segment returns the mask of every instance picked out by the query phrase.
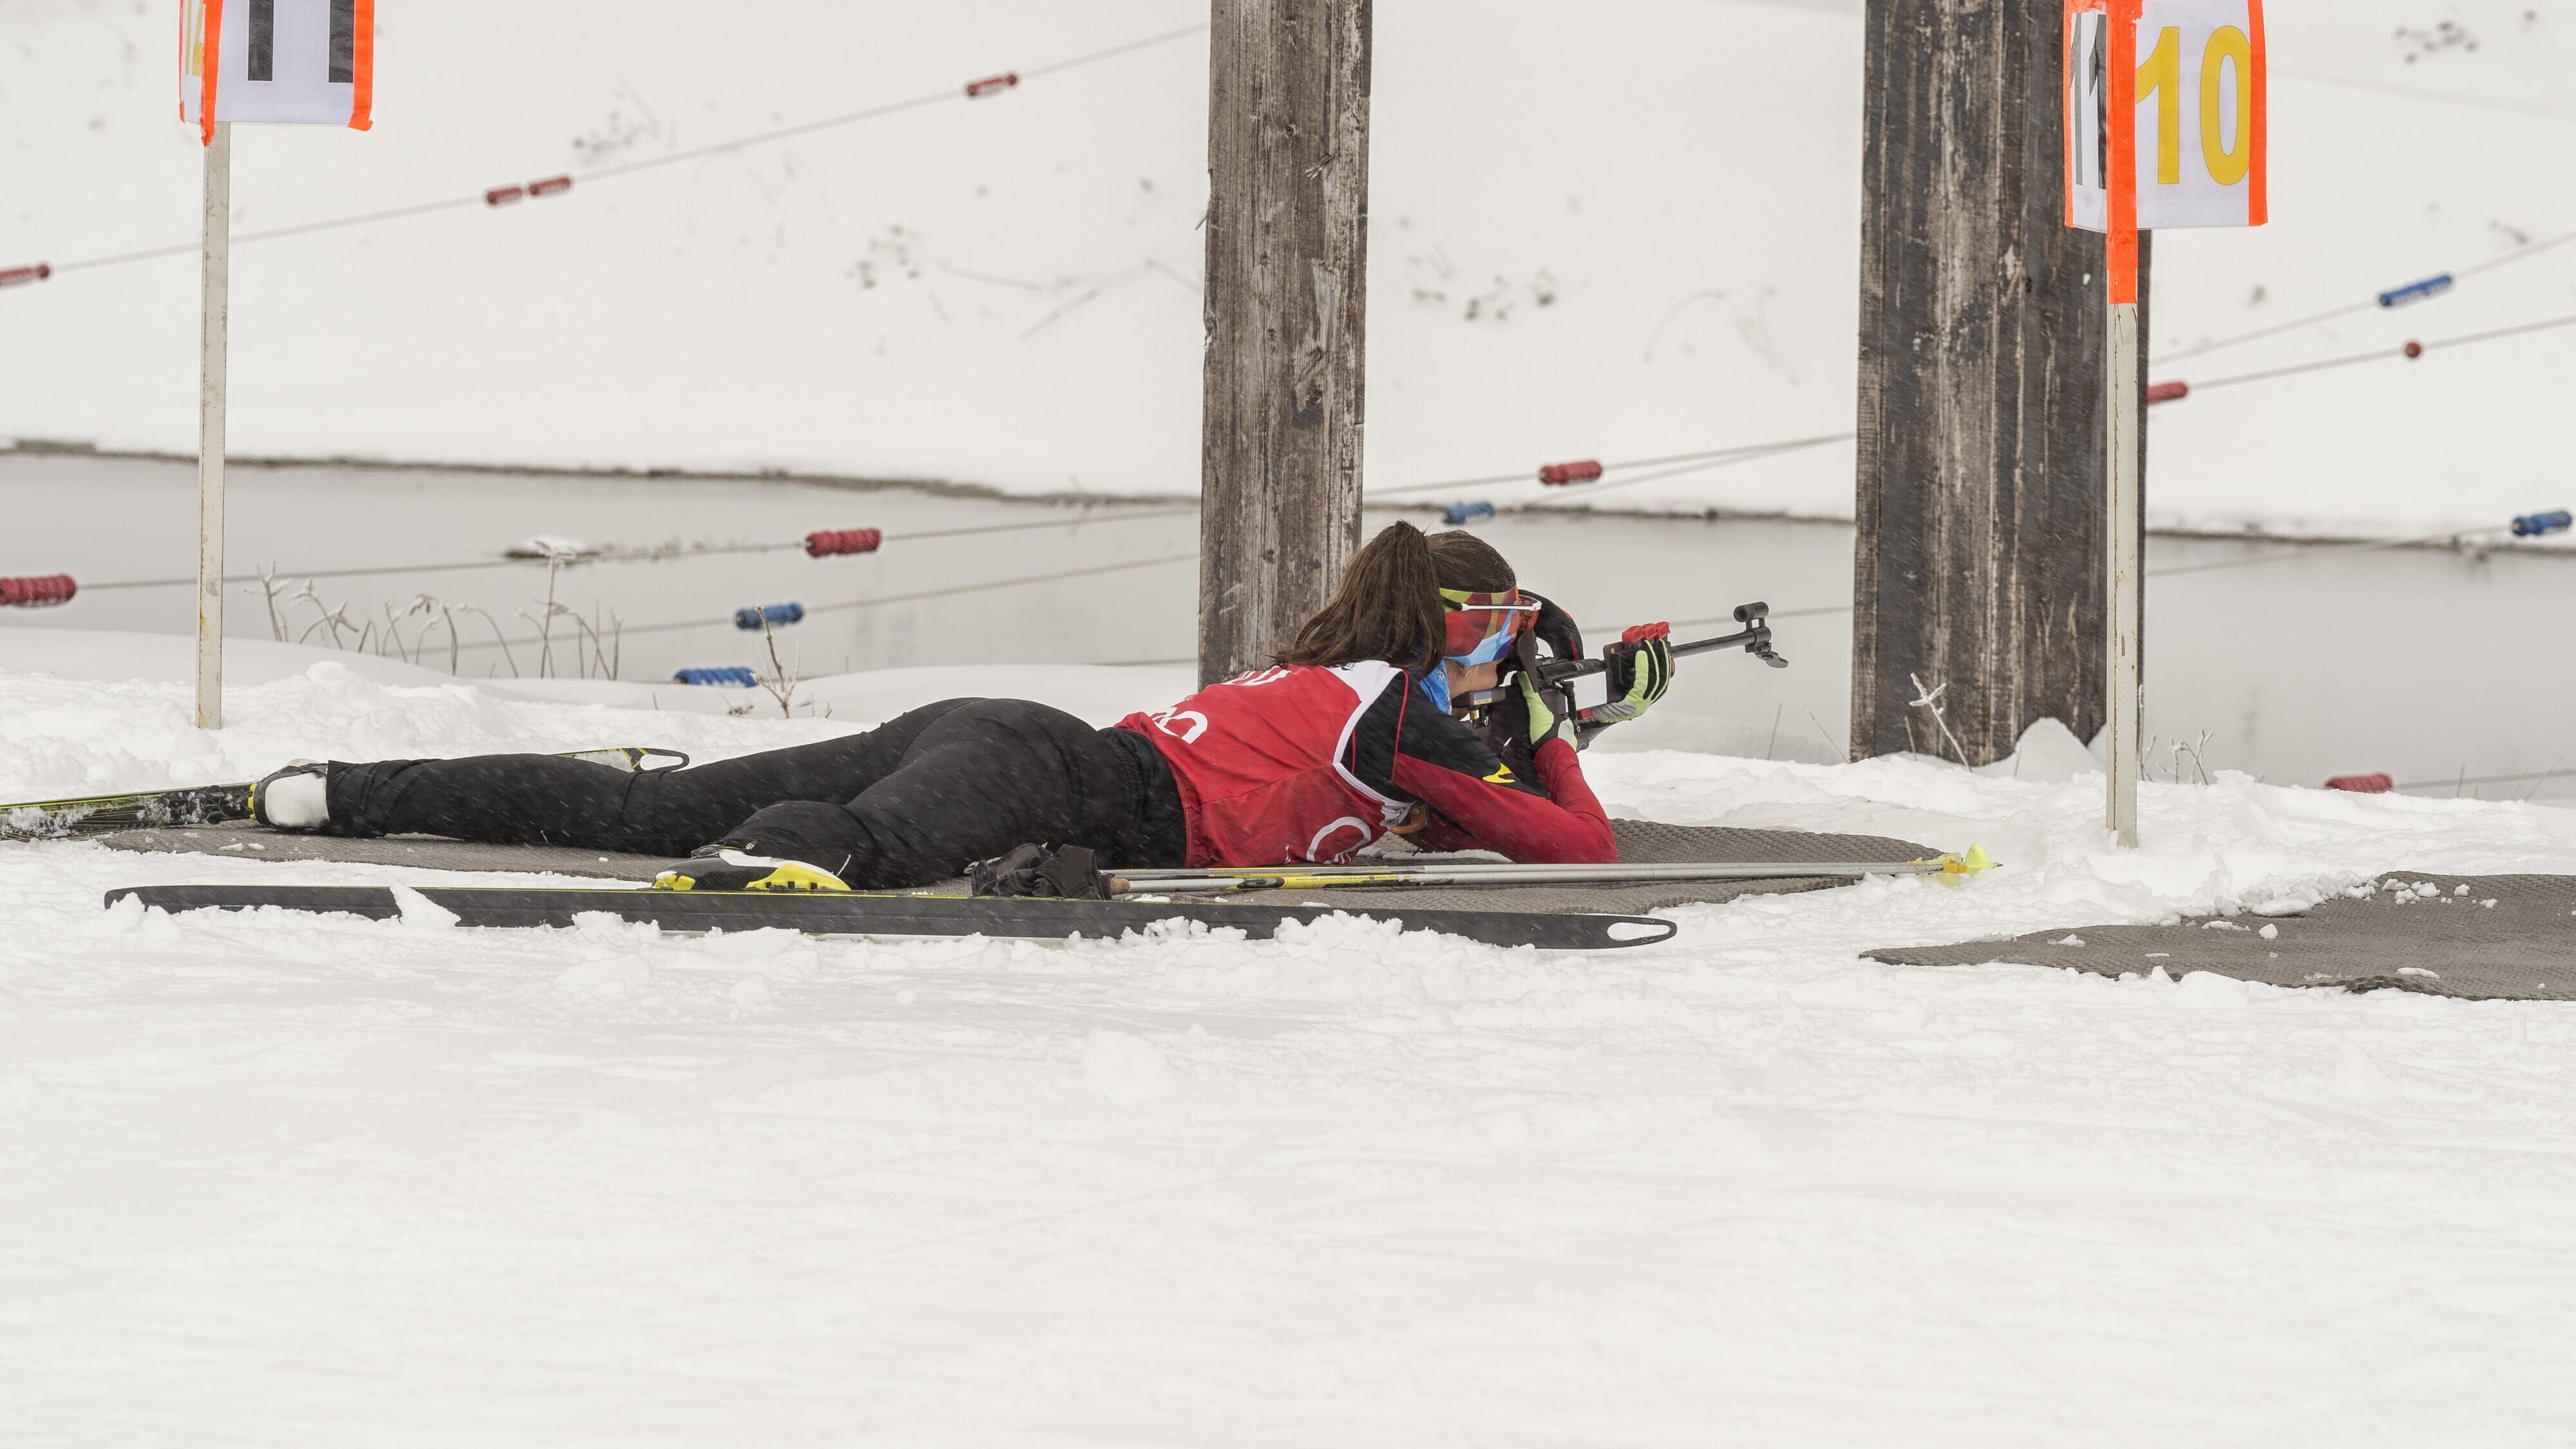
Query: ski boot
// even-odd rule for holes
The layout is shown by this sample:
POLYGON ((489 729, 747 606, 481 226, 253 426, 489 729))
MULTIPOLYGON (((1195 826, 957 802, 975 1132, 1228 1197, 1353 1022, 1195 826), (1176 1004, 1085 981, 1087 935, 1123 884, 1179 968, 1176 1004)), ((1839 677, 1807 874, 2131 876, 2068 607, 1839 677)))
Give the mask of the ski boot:
POLYGON ((708 850, 659 873, 652 883, 654 889, 708 891, 805 891, 848 892, 851 888, 840 876, 807 862, 756 855, 721 847, 708 850))
POLYGON ((329 822, 325 763, 311 760, 297 760, 257 781, 250 789, 249 807, 253 820, 270 829, 291 832, 315 832, 329 822))

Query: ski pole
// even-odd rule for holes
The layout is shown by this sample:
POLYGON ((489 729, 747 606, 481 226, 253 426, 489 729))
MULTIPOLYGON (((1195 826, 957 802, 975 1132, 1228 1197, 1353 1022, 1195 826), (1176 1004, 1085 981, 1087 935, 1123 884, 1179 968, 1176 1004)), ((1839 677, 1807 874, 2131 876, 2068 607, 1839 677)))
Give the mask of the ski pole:
POLYGON ((1913 861, 1676 863, 1580 865, 1474 863, 1450 865, 1306 866, 1273 868, 1141 869, 1109 873, 1112 893, 1194 893, 1379 886, 1611 884, 1905 875, 1966 876, 1993 866, 1982 850, 1973 846, 1966 852, 1913 861))

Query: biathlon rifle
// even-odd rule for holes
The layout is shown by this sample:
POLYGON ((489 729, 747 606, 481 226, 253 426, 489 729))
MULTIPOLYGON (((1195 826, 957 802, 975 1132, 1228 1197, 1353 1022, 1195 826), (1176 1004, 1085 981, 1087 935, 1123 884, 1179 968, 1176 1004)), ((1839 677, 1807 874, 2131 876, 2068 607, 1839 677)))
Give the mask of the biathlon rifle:
MULTIPOLYGON (((1480 717, 1517 688, 1513 676, 1520 671, 1530 674, 1542 688, 1564 688, 1575 679, 1605 672, 1634 653, 1636 645, 1624 643, 1607 646, 1598 658, 1541 658, 1533 632, 1523 632, 1515 641, 1514 651, 1497 687, 1468 693, 1459 702, 1471 717, 1480 717)), ((1677 657, 1740 647, 1773 668, 1788 668, 1788 661, 1773 649, 1767 602, 1757 601, 1737 606, 1732 612, 1736 622, 1745 626, 1732 634, 1671 645, 1671 653, 1677 657)))

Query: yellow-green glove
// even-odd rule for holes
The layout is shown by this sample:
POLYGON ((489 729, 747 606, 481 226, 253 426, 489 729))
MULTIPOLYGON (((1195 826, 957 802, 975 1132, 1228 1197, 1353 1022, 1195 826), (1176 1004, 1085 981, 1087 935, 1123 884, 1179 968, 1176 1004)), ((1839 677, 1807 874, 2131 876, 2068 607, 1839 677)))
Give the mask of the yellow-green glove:
POLYGON ((1527 742, 1534 748, 1553 738, 1563 738, 1567 722, 1551 705, 1547 697, 1551 691, 1542 690, 1531 672, 1524 670, 1515 675, 1525 712, 1527 742))
POLYGON ((1624 689, 1606 703, 1587 712, 1587 723, 1603 725, 1636 719, 1668 692, 1674 673, 1674 655, 1660 625, 1628 630, 1630 637, 1612 648, 1611 683, 1617 691, 1624 681, 1624 689))

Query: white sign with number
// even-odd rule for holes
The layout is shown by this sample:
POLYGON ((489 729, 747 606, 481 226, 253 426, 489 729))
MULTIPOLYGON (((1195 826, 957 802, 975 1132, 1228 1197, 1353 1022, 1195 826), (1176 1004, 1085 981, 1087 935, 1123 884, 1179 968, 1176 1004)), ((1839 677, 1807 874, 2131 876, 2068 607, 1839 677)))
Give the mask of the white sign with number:
POLYGON ((2112 27, 2116 11, 2136 12, 2133 106, 2136 226, 2141 229, 2262 226, 2267 220, 2267 96, 2262 0, 2067 0, 2064 55, 2067 219, 2078 228, 2107 231, 2115 144, 2110 123, 2112 27))
POLYGON ((183 0, 181 11, 180 116, 210 137, 216 121, 339 125, 364 130, 371 127, 374 58, 375 0, 183 0))

